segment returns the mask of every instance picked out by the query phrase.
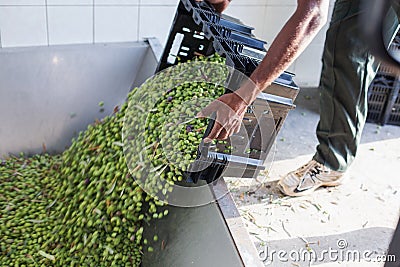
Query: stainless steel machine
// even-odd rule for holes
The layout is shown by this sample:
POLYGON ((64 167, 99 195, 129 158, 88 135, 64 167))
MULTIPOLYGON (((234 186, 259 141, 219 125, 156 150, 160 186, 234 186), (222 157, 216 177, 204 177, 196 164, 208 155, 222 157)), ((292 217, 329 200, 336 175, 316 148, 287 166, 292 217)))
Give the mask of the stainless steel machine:
MULTIPOLYGON (((72 138, 80 131, 86 129, 87 125, 113 112, 113 108, 123 102, 131 88, 139 85, 146 79, 154 74, 162 51, 159 43, 154 38, 143 42, 129 43, 75 45, 22 48, 0 48, 0 122, 0 157, 21 152, 28 154, 40 153, 44 150, 50 153, 60 153, 69 145, 72 138), (99 100, 104 102, 104 111, 98 106, 99 100)), ((154 248, 154 252, 143 254, 143 266, 262 266, 257 253, 242 222, 238 211, 230 195, 226 193, 218 202, 212 203, 195 208, 168 207, 169 215, 147 227, 146 234, 158 233, 162 246, 154 248)), ((209 195, 227 190, 223 179, 209 189, 209 195)))

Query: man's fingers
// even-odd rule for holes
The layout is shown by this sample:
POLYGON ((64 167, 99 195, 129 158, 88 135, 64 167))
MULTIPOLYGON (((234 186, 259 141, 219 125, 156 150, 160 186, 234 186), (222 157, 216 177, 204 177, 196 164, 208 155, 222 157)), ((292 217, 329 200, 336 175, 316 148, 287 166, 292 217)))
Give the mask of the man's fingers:
POLYGON ((235 133, 239 132, 241 123, 239 120, 235 120, 233 123, 226 125, 222 126, 220 123, 216 122, 212 130, 205 140, 205 142, 211 142, 211 140, 215 139, 220 140, 224 140, 228 138, 235 133))
POLYGON ((238 133, 240 129, 240 123, 238 120, 234 122, 234 123, 230 129, 228 133, 228 137, 232 136, 234 133, 238 133))
POLYGON ((232 108, 223 101, 217 99, 209 104, 196 115, 196 118, 209 118, 213 112, 217 112, 217 116, 215 124, 213 128, 208 136, 204 138, 204 142, 210 142, 214 139, 223 140, 228 138, 234 133, 239 132, 241 123, 241 116, 232 108))
POLYGON ((204 137, 204 142, 209 143, 207 142, 211 142, 212 140, 217 138, 217 135, 218 137, 220 133, 223 129, 223 128, 220 123, 216 121, 213 128, 210 133, 205 139, 204 137))
POLYGON ((228 132, 226 128, 222 128, 221 132, 219 134, 216 138, 218 140, 224 140, 228 138, 229 136, 228 132))
POLYGON ((235 120, 231 125, 231 126, 225 128, 227 131, 226 136, 222 136, 226 139, 233 135, 233 134, 237 132, 236 131, 239 125, 239 130, 240 128, 240 124, 238 120, 235 120))
POLYGON ((234 120, 233 122, 229 123, 226 125, 222 126, 223 129, 217 137, 218 140, 223 140, 227 139, 233 134, 238 131, 237 129, 241 130, 240 129, 240 121, 238 120, 234 120))

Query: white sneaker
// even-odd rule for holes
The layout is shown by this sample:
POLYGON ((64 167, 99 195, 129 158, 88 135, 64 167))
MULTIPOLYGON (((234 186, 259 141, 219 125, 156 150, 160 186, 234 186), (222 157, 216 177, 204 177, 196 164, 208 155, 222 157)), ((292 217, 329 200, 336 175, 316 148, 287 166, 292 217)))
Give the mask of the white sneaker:
POLYGON ((307 195, 313 192, 318 188, 324 186, 335 186, 340 185, 344 174, 343 172, 334 171, 326 167, 322 164, 314 160, 312 160, 295 171, 289 173, 285 176, 278 182, 278 186, 281 191, 286 195, 291 196, 302 196, 307 195))

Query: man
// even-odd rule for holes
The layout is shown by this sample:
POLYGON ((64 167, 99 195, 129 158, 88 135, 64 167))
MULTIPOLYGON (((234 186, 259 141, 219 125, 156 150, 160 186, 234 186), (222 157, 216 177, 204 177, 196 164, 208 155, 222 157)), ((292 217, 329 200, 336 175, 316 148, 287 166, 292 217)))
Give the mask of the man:
MULTIPOLYGON (((345 172, 352 162, 356 154, 367 113, 367 90, 377 70, 379 63, 370 54, 359 29, 359 17, 362 12, 361 0, 336 0, 329 28, 327 32, 323 56, 323 66, 320 81, 320 120, 316 131, 319 142, 316 153, 311 161, 298 169, 289 173, 278 182, 278 186, 283 193, 290 196, 298 196, 307 195, 322 186, 334 186, 339 185, 345 172)), ((257 87, 245 84, 234 93, 223 95, 199 113, 198 117, 206 117, 216 110, 217 116, 215 126, 205 141, 216 139, 224 140, 239 130, 240 124, 247 107, 261 91, 271 84, 301 53, 307 46, 326 22, 329 4, 329 0, 298 0, 296 10, 283 27, 272 43, 265 57, 250 77, 257 87)), ((398 22, 395 12, 391 10, 384 30, 386 43, 389 44, 397 30, 398 22)), ((228 6, 229 0, 208 0, 221 12, 228 6)))

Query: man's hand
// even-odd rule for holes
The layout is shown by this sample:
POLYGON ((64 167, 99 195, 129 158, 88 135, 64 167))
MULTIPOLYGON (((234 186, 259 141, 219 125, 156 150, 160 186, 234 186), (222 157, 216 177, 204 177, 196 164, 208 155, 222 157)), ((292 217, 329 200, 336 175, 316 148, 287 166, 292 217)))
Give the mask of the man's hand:
MULTIPOLYGON (((206 0, 206 2, 210 3, 214 7, 217 12, 222 13, 228 6, 230 2, 230 0, 206 0)), ((198 2, 202 2, 204 0, 195 0, 198 2)))
POLYGON ((205 118, 210 116, 214 112, 216 112, 216 117, 214 126, 210 133, 204 140, 204 142, 210 142, 214 139, 222 140, 226 139, 233 134, 239 132, 243 117, 246 111, 248 105, 238 94, 234 93, 231 93, 223 95, 211 103, 205 108, 200 112, 197 115, 198 118, 205 118))

